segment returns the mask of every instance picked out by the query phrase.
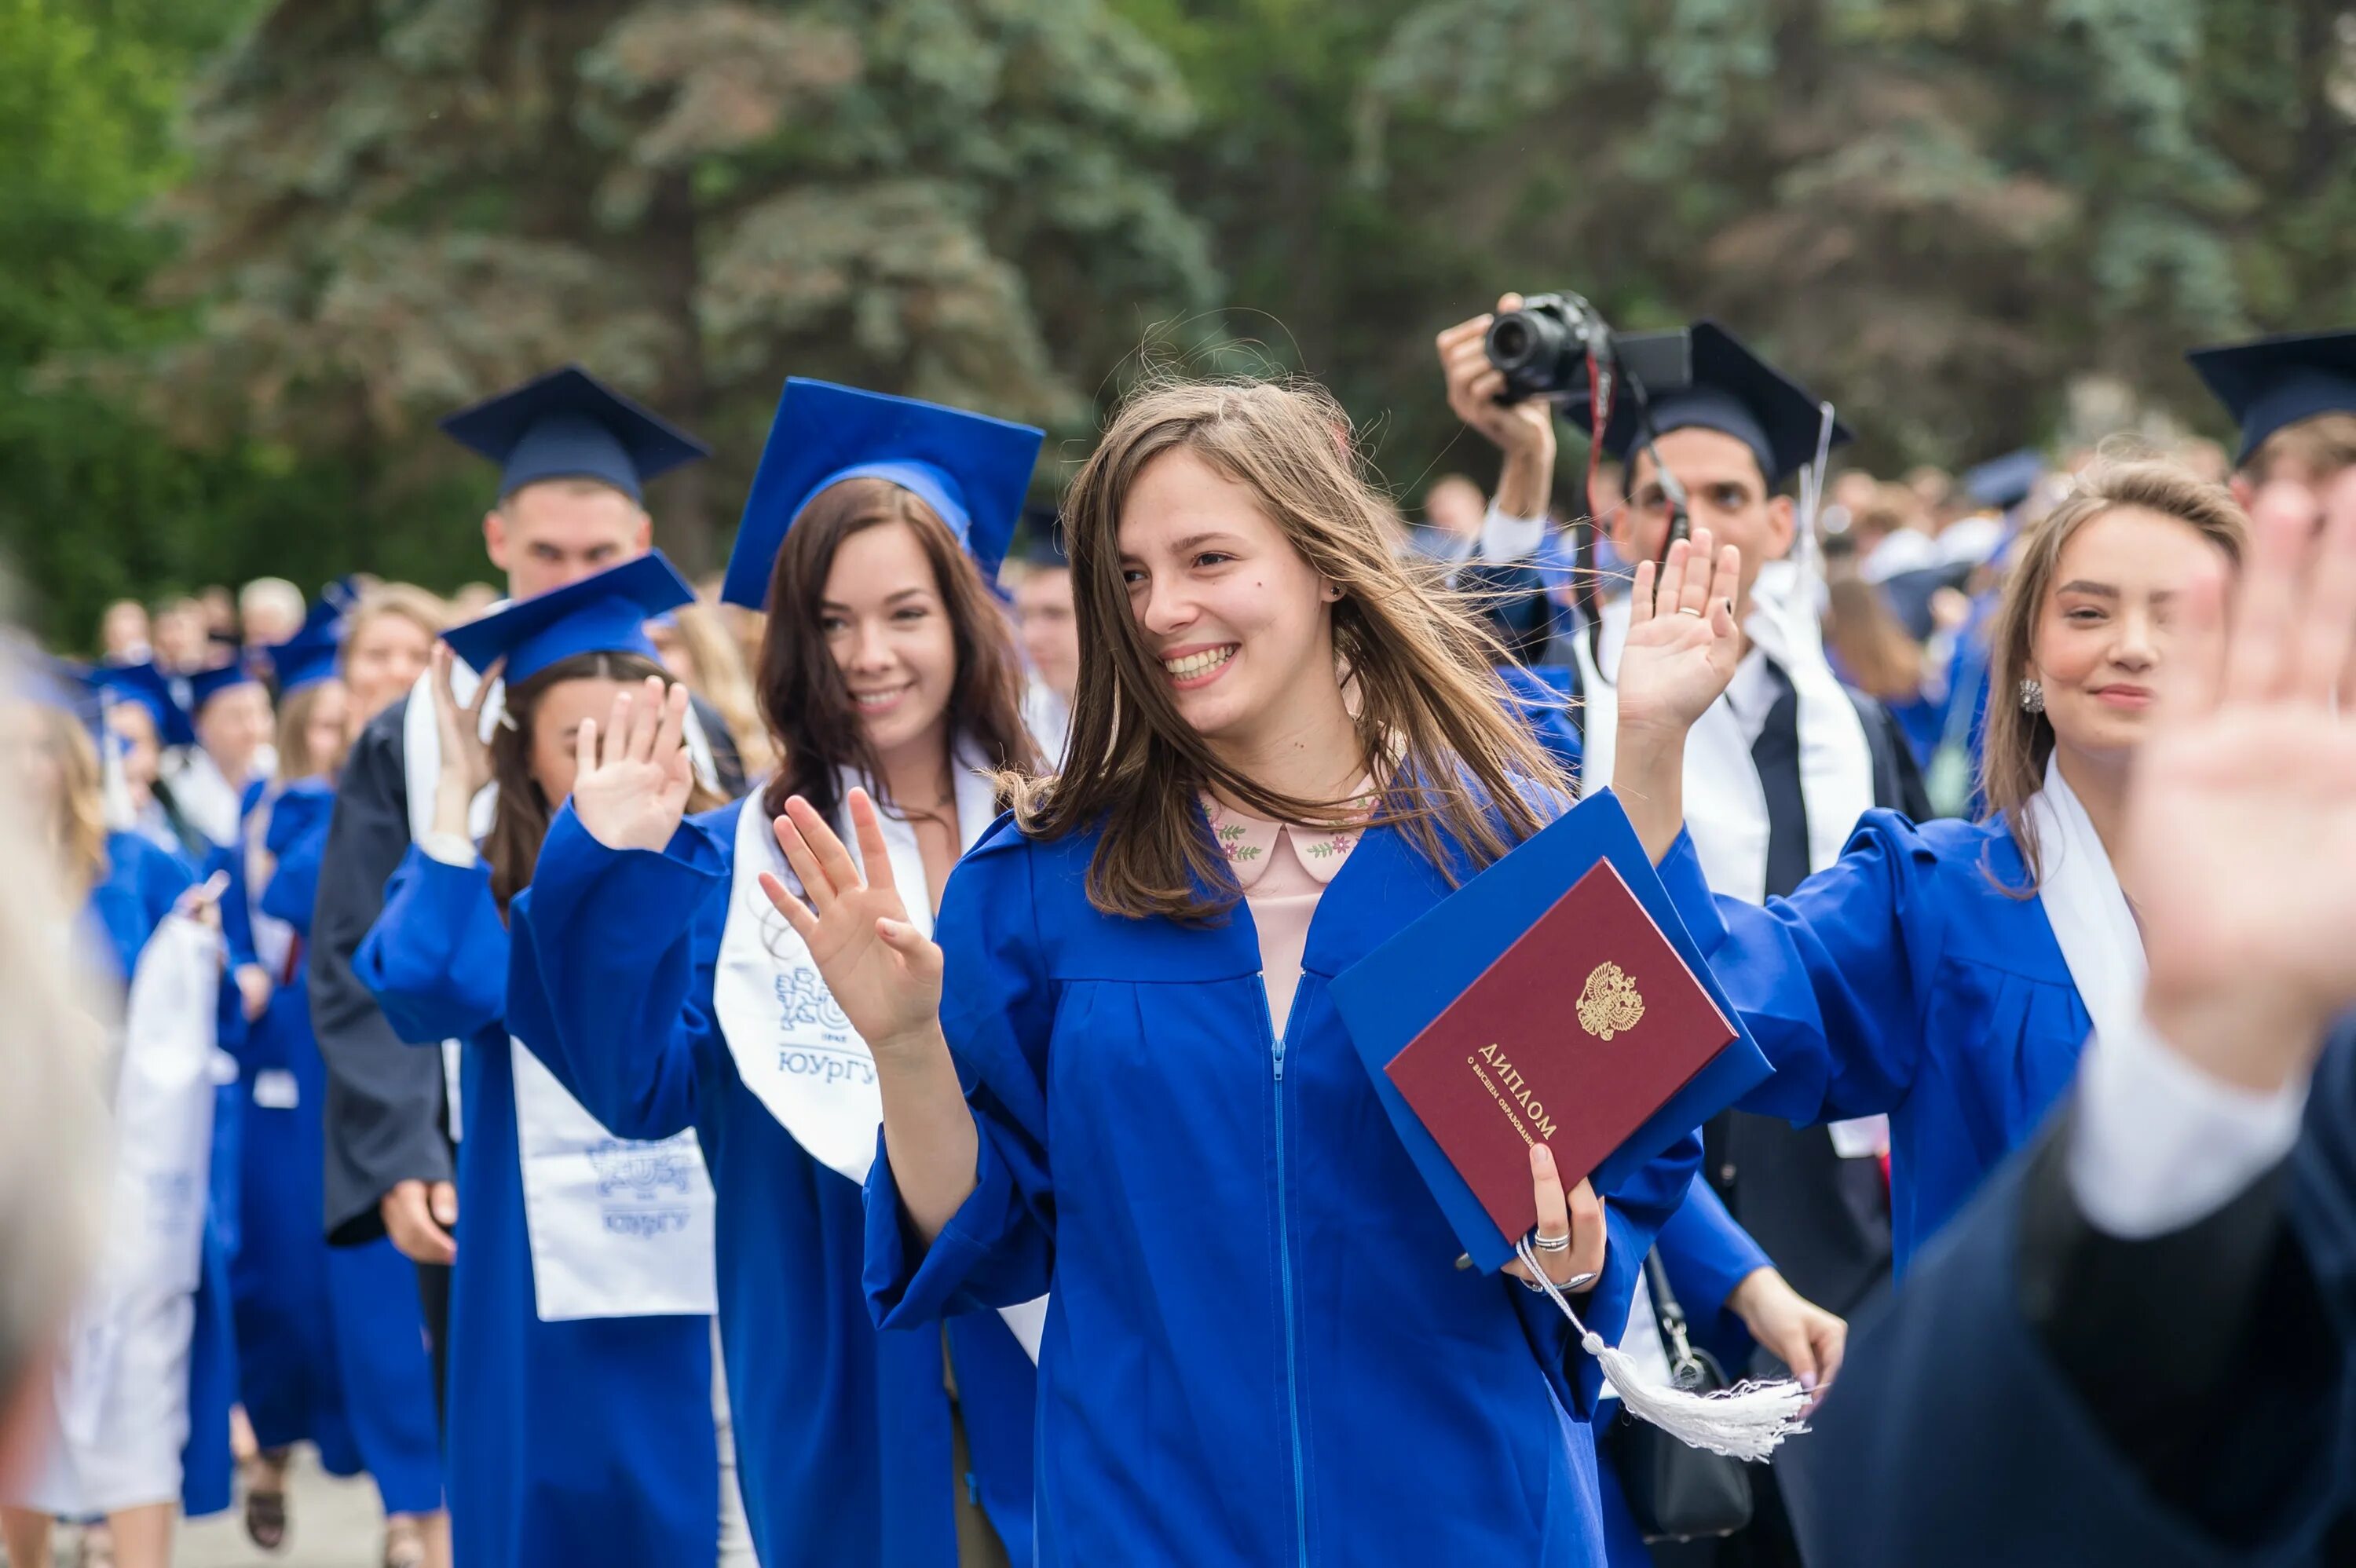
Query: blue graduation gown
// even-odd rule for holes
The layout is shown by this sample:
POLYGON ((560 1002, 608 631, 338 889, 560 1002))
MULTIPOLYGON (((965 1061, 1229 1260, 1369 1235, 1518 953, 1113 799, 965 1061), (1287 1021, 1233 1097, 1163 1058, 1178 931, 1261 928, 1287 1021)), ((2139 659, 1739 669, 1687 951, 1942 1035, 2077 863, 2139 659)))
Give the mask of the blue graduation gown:
MULTIPOLYGON (((743 1083, 712 1013, 713 972, 724 920, 739 802, 686 823, 664 854, 611 851, 594 841, 567 805, 550 827, 530 888, 513 903, 512 1025, 609 1129, 625 1137, 660 1137, 694 1126, 716 1190, 720 1320, 741 1485, 755 1546, 766 1568, 851 1564, 935 1568, 956 1563, 951 1435, 940 1327, 878 1333, 861 1291, 865 1223, 858 1188, 810 1157, 743 1083)), ((1018 1564, 1031 1561, 1033 1374, 1028 1357, 995 1313, 952 1319, 947 1333, 974 1467, 964 1480, 1018 1564)))
MULTIPOLYGON (((232 1093, 226 1087, 216 1097, 215 1182, 207 1215, 190 1358, 189 1435, 183 1448, 182 1510, 192 1518, 224 1510, 231 1500, 234 1464, 230 1444, 230 1422, 238 1380, 230 1279, 230 1228, 222 1213, 220 1167, 226 1157, 221 1120, 235 1110, 232 1093)), ((147 941, 193 880, 186 861, 133 833, 114 832, 106 837, 107 873, 90 891, 82 921, 102 957, 112 960, 114 979, 126 987, 147 941)))
POLYGON ((487 866, 444 866, 412 845, 387 889, 383 911, 359 948, 354 965, 400 1038, 420 1046, 461 1038, 464 1132, 458 1156, 458 1259, 452 1276, 447 1436, 448 1496, 458 1568, 569 1567, 586 1563, 691 1563, 710 1561, 717 1546, 719 1481, 708 1318, 675 1316, 542 1322, 538 1316, 521 1185, 505 999, 509 937, 491 894, 487 866))
MULTIPOLYGON (((1601 1374, 1590 1357, 1566 1364, 1569 1328, 1548 1301, 1509 1279, 1455 1269, 1460 1244, 1387 1120, 1330 997, 1330 980, 1445 896, 1449 884, 1395 827, 1369 828, 1319 901, 1307 938, 1302 976, 1280 1036, 1270 1016, 1248 906, 1208 926, 1108 917, 1089 906, 1084 886, 1095 834, 1034 842, 1003 820, 959 864, 936 928, 948 962, 943 1022, 981 1134, 975 1191, 921 1257, 907 1248, 890 1166, 880 1159, 869 1178, 868 1290, 887 1328, 1052 1292, 1040 1366, 1038 1563, 1601 1563, 1604 1560, 1593 1445, 1587 1421, 1601 1374)), ((1691 1137, 1607 1195, 1609 1263, 1582 1315, 1608 1340, 1622 1332, 1633 1279, 1655 1229, 1686 1191, 1699 1153, 1691 1137)))
MULTIPOLYGON (((310 1025, 308 987, 300 958, 285 972, 242 1055, 243 1118, 241 1244, 234 1266, 243 1403, 264 1448, 308 1438, 331 1474, 371 1473, 389 1513, 426 1513, 441 1508, 442 1482, 432 1375, 412 1266, 383 1238, 352 1248, 329 1248, 322 1228, 326 1073, 310 1025), (257 1081, 294 1091, 292 1105, 256 1091, 257 1081)), ((306 933, 334 792, 323 780, 293 783, 272 803, 264 843, 278 863, 257 901, 262 912, 306 933)))
POLYGON ((1891 1130, 1890 1191, 1895 1269, 1902 1275, 1916 1250, 1968 1200, 1990 1171, 2027 1137, 2072 1082, 2091 1023, 2040 901, 2007 892, 2028 880, 2017 848, 2003 821, 1912 823, 1894 811, 1868 812, 1840 860, 1762 907, 1710 895, 1687 840, 1661 864, 1686 923, 1776 1072, 1741 1102, 1741 1108, 1801 1125, 1889 1113, 1891 1130))
POLYGON ((1580 731, 1569 713, 1573 699, 1571 672, 1559 667, 1526 667, 1516 665, 1498 666, 1496 672, 1508 691, 1515 715, 1529 727, 1539 744, 1569 775, 1578 776, 1583 753, 1580 731))

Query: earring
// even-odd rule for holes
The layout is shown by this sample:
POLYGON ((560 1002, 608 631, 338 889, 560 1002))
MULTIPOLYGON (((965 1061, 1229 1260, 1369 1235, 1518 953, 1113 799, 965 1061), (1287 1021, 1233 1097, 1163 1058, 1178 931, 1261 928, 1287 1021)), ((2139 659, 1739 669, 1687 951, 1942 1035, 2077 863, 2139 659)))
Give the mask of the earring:
POLYGON ((2025 678, 2019 683, 2019 705, 2024 710, 2032 714, 2040 714, 2044 712, 2046 705, 2041 685, 2035 679, 2025 678))

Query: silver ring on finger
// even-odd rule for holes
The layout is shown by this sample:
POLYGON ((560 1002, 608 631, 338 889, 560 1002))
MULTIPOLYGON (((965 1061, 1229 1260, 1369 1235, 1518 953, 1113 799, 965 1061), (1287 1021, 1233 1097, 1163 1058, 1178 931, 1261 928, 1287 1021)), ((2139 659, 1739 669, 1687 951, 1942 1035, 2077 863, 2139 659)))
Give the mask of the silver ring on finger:
POLYGON ((1542 1233, 1533 1232, 1532 1244, 1539 1252, 1549 1253, 1560 1253, 1569 1252, 1572 1243, 1572 1237, 1568 1233, 1558 1237, 1549 1237, 1542 1233))
POLYGON ((1676 613, 1680 614, 1693 616, 1698 618, 1703 617, 1705 613, 1699 609, 1687 606, 1680 606, 1676 613))

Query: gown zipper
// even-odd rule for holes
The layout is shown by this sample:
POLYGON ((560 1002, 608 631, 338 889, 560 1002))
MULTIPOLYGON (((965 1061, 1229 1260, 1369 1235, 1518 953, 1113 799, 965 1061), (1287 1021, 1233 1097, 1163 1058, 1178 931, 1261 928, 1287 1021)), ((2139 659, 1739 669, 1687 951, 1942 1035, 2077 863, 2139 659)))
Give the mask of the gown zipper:
MULTIPOLYGON (((1305 1466, 1301 1429, 1293 1275, 1289 1237, 1289 1190, 1285 1128, 1284 1075, 1287 1037, 1275 1031, 1264 973, 1258 976, 1262 1016, 1270 1043, 1276 1153, 1280 1292, 1284 1323, 1287 1408, 1292 1469, 1297 1560, 1301 1568, 1308 1568, 1305 1466)), ((1299 991, 1297 987, 1288 1010, 1287 1033, 1297 1012, 1299 991)))

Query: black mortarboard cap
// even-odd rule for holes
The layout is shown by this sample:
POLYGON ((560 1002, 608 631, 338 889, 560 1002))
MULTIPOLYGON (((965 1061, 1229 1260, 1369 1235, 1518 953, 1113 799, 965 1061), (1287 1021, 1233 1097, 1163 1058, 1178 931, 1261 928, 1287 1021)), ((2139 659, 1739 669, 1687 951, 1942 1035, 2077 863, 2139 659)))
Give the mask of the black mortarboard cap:
MULTIPOLYGON (((1823 418, 1819 400, 1757 356, 1718 323, 1704 320, 1690 327, 1691 379, 1682 389, 1647 389, 1652 428, 1655 436, 1689 426, 1713 429, 1734 437, 1751 449, 1772 487, 1815 460, 1823 418)), ((1637 400, 1623 384, 1615 394, 1603 449, 1612 456, 1624 461, 1637 442, 1637 400)), ((1830 443, 1837 447, 1853 439, 1850 432, 1836 421, 1830 443)))
POLYGON ((2190 351, 2187 359, 2241 426, 2242 443, 2235 464, 2246 464, 2266 439, 2288 425, 2325 413, 2356 411, 2356 329, 2324 333, 2286 335, 2190 351))
POLYGON ((460 443, 502 466, 499 493, 502 498, 538 480, 583 477, 605 483, 640 501, 644 481, 709 453, 707 447, 643 407, 604 385, 576 365, 550 373, 444 419, 439 428, 460 443))

